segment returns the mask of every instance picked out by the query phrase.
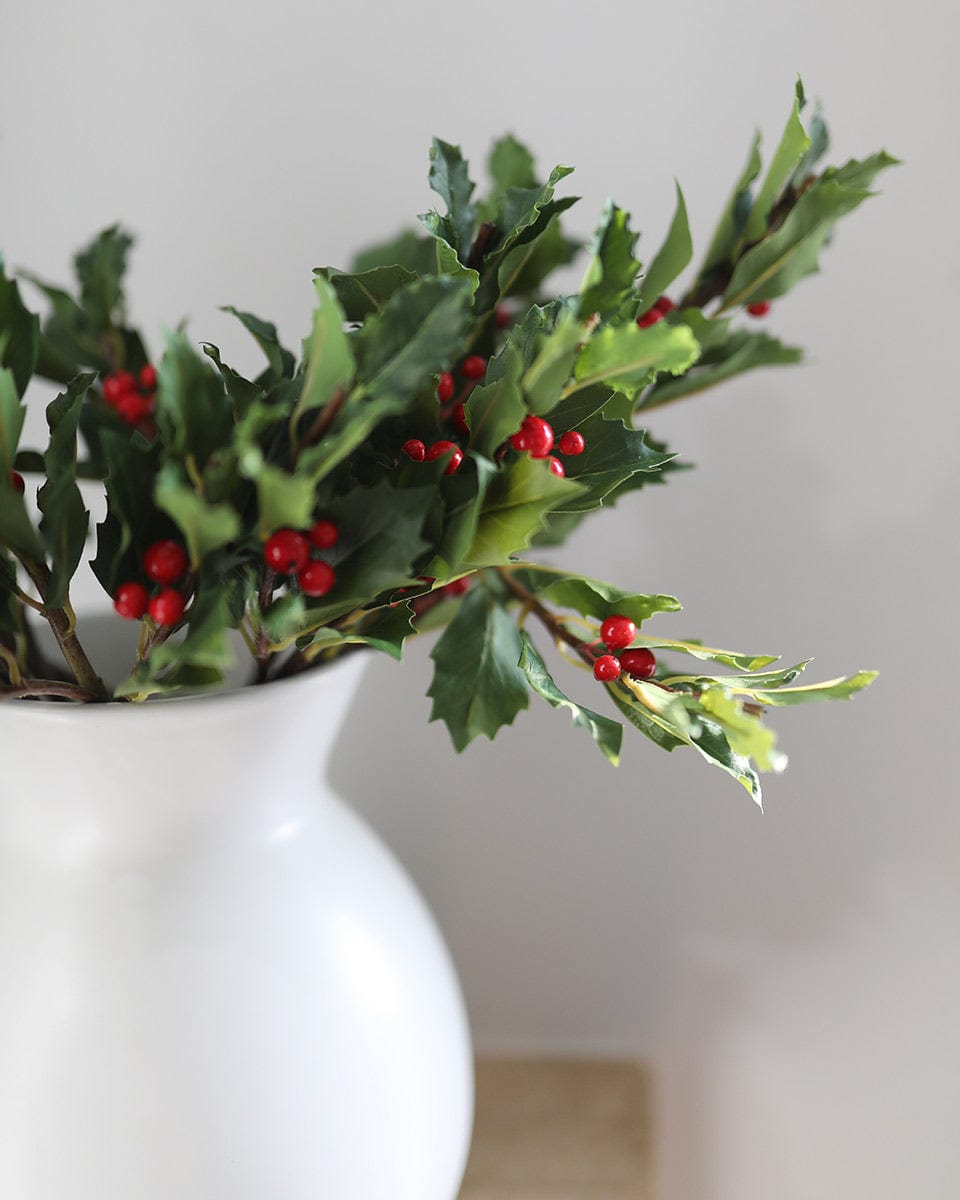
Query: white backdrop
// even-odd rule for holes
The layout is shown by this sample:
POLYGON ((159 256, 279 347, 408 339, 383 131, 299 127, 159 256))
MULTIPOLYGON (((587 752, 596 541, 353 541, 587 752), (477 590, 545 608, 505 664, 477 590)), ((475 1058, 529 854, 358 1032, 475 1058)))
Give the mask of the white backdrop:
POLYGON ((791 662, 815 650, 821 675, 878 666, 882 681, 852 705, 786 712, 778 722, 792 767, 768 784, 765 816, 734 783, 689 756, 663 754, 637 737, 617 773, 554 712, 530 712, 496 741, 455 757, 440 726, 427 726, 428 646, 413 646, 404 665, 372 663, 335 762, 335 782, 380 828, 414 872, 439 916, 458 962, 481 1048, 640 1053, 657 1071, 660 1194, 667 1200, 955 1199, 960 1185, 959 818, 953 768, 954 708, 958 408, 952 358, 958 311, 956 8, 944 2, 728 2, 461 5, 425 0, 403 5, 187 0, 4 5, 0 65, 0 243, 9 261, 63 279, 72 251, 93 231, 119 217, 140 236, 131 278, 134 316, 151 332, 188 314, 191 331, 251 367, 257 353, 217 306, 228 301, 275 319, 290 342, 307 330, 312 265, 346 262, 352 249, 428 206, 425 151, 434 132, 480 158, 492 137, 511 128, 536 148, 541 166, 575 163, 573 226, 587 235, 608 192, 634 212, 648 256, 667 227, 678 176, 701 248, 759 121, 771 142, 785 119, 796 71, 825 102, 837 159, 885 146, 907 162, 879 182, 885 193, 841 226, 824 271, 775 308, 768 328, 811 349, 805 368, 762 373, 666 412, 653 425, 699 469, 644 493, 578 535, 563 559, 630 588, 679 594, 687 610, 669 628, 751 650, 779 649, 791 662))

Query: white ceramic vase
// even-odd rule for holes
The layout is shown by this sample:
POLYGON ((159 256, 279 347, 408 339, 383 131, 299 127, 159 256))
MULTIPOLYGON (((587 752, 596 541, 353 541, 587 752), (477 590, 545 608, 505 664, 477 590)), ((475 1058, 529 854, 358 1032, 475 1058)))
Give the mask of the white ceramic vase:
MULTIPOLYGON (((462 1174, 473 1116, 469 1031, 455 974, 434 922, 405 873, 366 826, 322 786, 320 765, 333 744, 363 665, 359 655, 325 672, 218 695, 133 705, 82 706, 26 702, 0 703, 0 1197, 4 1200, 454 1200, 462 1174)), ((389 788, 389 768, 371 753, 370 766, 389 788)))

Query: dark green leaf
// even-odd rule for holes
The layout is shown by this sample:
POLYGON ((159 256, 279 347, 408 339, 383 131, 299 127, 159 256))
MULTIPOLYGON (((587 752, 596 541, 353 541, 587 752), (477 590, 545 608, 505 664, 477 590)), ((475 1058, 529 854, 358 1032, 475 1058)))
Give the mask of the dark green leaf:
POLYGON ((254 338, 267 358, 270 376, 275 380, 283 378, 291 379, 295 373, 296 361, 292 353, 280 344, 275 325, 247 312, 240 311, 232 306, 224 306, 222 310, 236 317, 254 338))
POLYGON ((525 675, 518 665, 522 648, 519 632, 513 620, 483 588, 476 588, 467 594, 453 619, 431 653, 435 665, 434 676, 428 694, 433 700, 430 720, 444 720, 456 750, 461 751, 476 737, 482 734, 492 739, 501 727, 512 723, 518 712, 529 706, 529 692, 525 675))
POLYGON ((469 251, 476 214, 475 208, 470 202, 475 186, 469 177, 468 165, 459 148, 434 137, 431 148, 429 180, 430 188, 443 199, 447 207, 447 218, 453 237, 451 244, 464 260, 469 251))
POLYGON ((751 208, 751 186, 761 170, 760 135, 758 131, 754 137, 746 163, 733 189, 711 241, 700 272, 700 278, 729 260, 740 238, 751 208))
POLYGON ((75 257, 74 264, 80 288, 80 305, 94 334, 106 332, 122 324, 123 282, 128 252, 134 240, 116 225, 104 230, 83 250, 75 257))
POLYGON ((693 248, 684 198, 680 186, 676 184, 677 203, 675 213, 665 241, 641 281, 639 311, 644 312, 650 308, 687 266, 692 258, 693 248))
POLYGON ((201 343, 201 349, 214 362, 222 377, 227 393, 231 400, 235 419, 239 421, 247 414, 248 410, 263 397, 263 390, 259 385, 246 379, 228 365, 222 362, 218 348, 210 343, 201 343))
POLYGON ((521 384, 530 412, 541 415, 550 414, 560 400, 566 383, 570 378, 582 346, 588 341, 590 335, 584 323, 566 311, 560 317, 553 330, 540 340, 537 352, 524 374, 521 384))
POLYGON ((416 275, 405 267, 396 265, 388 265, 374 268, 359 274, 347 274, 332 268, 317 268, 315 273, 326 278, 335 290, 347 320, 360 323, 373 313, 379 312, 396 292, 416 279, 416 275))
POLYGON ((67 598, 70 582, 83 554, 89 525, 89 517, 76 481, 77 435, 81 407, 95 378, 93 374, 76 376, 65 392, 53 400, 47 407, 46 414, 50 435, 48 447, 44 457, 45 482, 38 492, 38 505, 42 514, 40 532, 51 564, 51 574, 46 600, 51 606, 61 607, 67 598))
POLYGON ((628 296, 633 292, 640 265, 634 254, 638 235, 629 229, 629 213, 607 200, 602 218, 591 245, 591 258, 579 291, 578 315, 583 319, 595 314, 605 317, 619 312, 628 296))
POLYGON ((507 134, 494 143, 488 159, 488 170, 494 185, 493 194, 495 198, 500 198, 510 188, 534 188, 537 183, 534 161, 530 151, 511 134, 507 134))
POLYGON ((466 421, 470 429, 470 446, 475 452, 492 459, 497 450, 505 440, 518 430, 527 412, 520 389, 520 380, 523 364, 519 351, 508 343, 498 357, 492 360, 488 369, 486 384, 475 387, 465 405, 466 421))
POLYGON ((597 508, 609 494, 635 476, 641 475, 646 478, 636 480, 636 486, 642 486, 647 477, 654 478, 674 459, 674 454, 656 451, 647 444, 646 431, 633 429, 620 420, 609 420, 599 412, 577 425, 585 440, 585 448, 582 454, 565 460, 568 477, 580 484, 584 490, 563 506, 562 511, 587 511, 597 508))
POLYGON ((511 569, 511 575, 535 596, 561 608, 573 609, 582 616, 601 622, 610 615, 624 615, 639 625, 656 613, 679 611, 681 606, 674 597, 666 595, 629 593, 598 580, 572 575, 553 568, 525 564, 511 569))
POLYGON ((436 271, 436 256, 433 239, 406 229, 389 240, 367 248, 356 255, 351 263, 351 272, 355 275, 362 275, 379 267, 400 266, 416 276, 428 275, 436 271))
POLYGON ((43 549, 27 515, 23 497, 13 485, 11 475, 16 457, 25 411, 19 397, 12 372, 7 368, 0 367, 0 545, 12 551, 17 557, 42 560, 43 549))
POLYGON ((153 499, 154 481, 159 468, 159 445, 147 446, 119 430, 103 429, 102 444, 107 471, 105 484, 108 506, 106 518, 97 527, 97 554, 91 566, 104 589, 111 597, 118 583, 141 579, 141 562, 143 550, 153 541, 176 535, 176 528, 168 517, 157 509, 153 499))
POLYGON ((40 327, 39 318, 28 310, 22 302, 17 283, 5 275, 2 257, 0 257, 0 366, 10 368, 18 394, 22 397, 36 366, 40 344, 40 327))
POLYGON ((166 449, 182 460, 192 457, 201 471, 210 456, 217 450, 230 443, 233 430, 232 408, 221 378, 211 370, 182 332, 168 335, 166 351, 159 366, 156 417, 166 449))
POLYGON ((319 303, 314 312, 312 333, 304 348, 304 379, 301 395, 291 419, 292 424, 302 413, 325 406, 338 391, 345 389, 353 379, 354 363, 349 337, 344 330, 345 317, 332 286, 319 275, 314 281, 319 303))
POLYGON ((571 712, 574 725, 588 731, 605 757, 615 766, 619 765, 619 758, 623 730, 619 723, 576 704, 563 693, 550 675, 542 658, 526 632, 521 632, 523 650, 518 664, 526 676, 531 688, 554 708, 566 708, 571 712))

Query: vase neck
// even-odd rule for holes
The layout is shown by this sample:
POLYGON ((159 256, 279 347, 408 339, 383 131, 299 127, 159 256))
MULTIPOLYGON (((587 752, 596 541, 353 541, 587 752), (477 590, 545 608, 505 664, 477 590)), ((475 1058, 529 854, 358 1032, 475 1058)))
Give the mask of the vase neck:
POLYGON ((0 744, 3 748, 0 781, 0 846, 11 844, 45 858, 81 862, 159 854, 192 839, 198 842, 282 833, 316 809, 318 784, 364 666, 364 655, 355 655, 332 667, 271 684, 218 694, 133 704, 72 706, 50 703, 10 702, 0 705, 0 744))

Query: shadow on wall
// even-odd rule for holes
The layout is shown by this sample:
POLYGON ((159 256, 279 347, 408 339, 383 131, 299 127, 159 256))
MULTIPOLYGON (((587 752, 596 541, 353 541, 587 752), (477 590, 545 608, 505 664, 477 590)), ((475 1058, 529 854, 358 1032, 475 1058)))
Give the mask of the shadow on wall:
MULTIPOLYGON (((662 1181, 667 1199, 728 1200, 719 1165, 736 1142, 768 1136, 752 1185, 777 1188, 778 1200, 806 1200, 810 1193, 790 1163, 822 1152, 839 1172, 819 1196, 867 1194, 866 1174, 888 1188, 915 1155, 896 1133, 906 1124, 930 1150, 924 1169, 934 1183, 959 1152, 929 1144, 940 1126, 912 1097, 924 1092, 957 1112, 960 1050, 952 1016, 960 1003, 960 976, 942 946, 958 944, 958 901, 954 854, 960 827, 947 761, 956 723, 950 704, 897 688, 897 670, 906 656, 937 656, 937 645, 952 646, 956 565, 941 553, 937 517, 959 511, 953 482, 918 519, 841 541, 810 528, 809 516, 783 511, 780 534, 801 574, 805 612, 787 613, 789 638, 815 640, 827 667, 880 666, 881 682, 850 706, 793 710, 774 720, 798 752, 788 774, 769 783, 765 817, 737 787, 691 754, 666 755, 630 738, 620 772, 607 769, 585 737, 544 705, 521 716, 516 727, 455 757, 439 724, 426 727, 427 647, 413 645, 402 668, 381 659, 371 662, 333 761, 331 782, 371 821, 410 869, 439 918, 461 973, 478 1045, 486 1051, 636 1053, 656 1065, 661 1078, 660 1135, 662 1181), (849 662, 850 625, 856 617, 856 645, 883 649, 879 662, 849 662), (850 1107, 865 1106, 873 1118, 851 1130, 850 1107), (895 628, 919 634, 911 647, 892 640, 895 628), (902 971, 916 982, 892 996, 902 971), (851 1187, 831 1190, 847 1170, 851 1187)), ((672 551, 664 543, 655 555, 661 578, 689 559, 689 544, 672 551)), ((732 626, 736 597, 693 597, 732 626)), ((711 472, 702 470, 698 505, 710 504, 711 472)))

